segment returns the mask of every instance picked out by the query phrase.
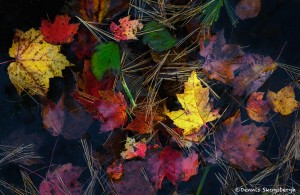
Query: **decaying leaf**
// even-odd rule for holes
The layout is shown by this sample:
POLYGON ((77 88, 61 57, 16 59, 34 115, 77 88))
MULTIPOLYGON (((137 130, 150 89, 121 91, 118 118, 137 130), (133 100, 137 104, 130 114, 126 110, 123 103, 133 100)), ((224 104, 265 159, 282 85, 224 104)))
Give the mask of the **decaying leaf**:
POLYGON ((100 131, 106 132, 107 131, 111 131, 120 126, 124 126, 127 120, 127 112, 126 114, 127 103, 122 93, 119 92, 115 93, 109 90, 99 90, 98 93, 99 95, 96 97, 85 93, 79 92, 75 93, 74 96, 84 107, 86 111, 91 113, 94 118, 103 122, 101 125, 100 131))
POLYGON ((264 56, 257 54, 245 54, 241 49, 240 45, 230 44, 226 44, 226 41, 224 37, 224 30, 222 30, 215 35, 211 37, 210 40, 200 40, 200 55, 206 58, 203 66, 208 75, 211 79, 215 79, 229 85, 232 85, 234 89, 233 92, 234 95, 249 95, 254 92, 260 87, 264 84, 264 83, 278 66, 269 56, 264 56))
POLYGON ((92 66, 91 70, 94 75, 98 80, 102 80, 107 73, 109 72, 115 75, 119 74, 121 67, 121 63, 119 47, 113 42, 109 42, 107 43, 102 43, 95 47, 95 51, 92 56, 91 58, 92 66))
POLYGON ((108 166, 106 172, 111 179, 115 179, 116 180, 120 179, 123 174, 123 165, 122 163, 117 161, 116 159, 112 164, 108 166))
POLYGON ((60 135, 62 131, 62 129, 64 125, 64 119, 65 115, 64 110, 64 95, 62 95, 59 101, 55 104, 55 103, 51 101, 47 101, 47 105, 43 107, 42 112, 42 118, 44 127, 49 131, 51 135, 56 136, 60 135))
POLYGON ((237 16, 242 20, 244 20, 250 18, 256 17, 259 13, 261 9, 261 0, 240 0, 238 4, 236 5, 235 10, 237 16))
POLYGON ((34 95, 39 95, 46 96, 49 88, 49 79, 55 77, 62 77, 62 71, 65 67, 74 66, 67 61, 66 57, 60 53, 60 46, 50 44, 44 41, 41 32, 38 30, 31 29, 24 33, 24 32, 17 30, 14 38, 12 47, 9 49, 9 53, 10 57, 17 58, 15 62, 10 63, 8 70, 9 77, 12 82, 20 95, 23 90, 26 90, 29 94, 34 95))
POLYGON ((45 41, 52 44, 58 44, 69 43, 73 41, 73 36, 77 33, 79 25, 79 23, 75 24, 70 24, 69 22, 71 18, 69 16, 65 15, 57 15, 53 23, 52 23, 47 20, 42 19, 41 26, 41 32, 45 41))
POLYGON ((110 29, 114 36, 117 40, 137 40, 136 33, 137 35, 138 30, 140 30, 143 28, 143 24, 138 21, 140 20, 130 20, 130 16, 129 16, 119 19, 119 23, 121 24, 118 25, 113 22, 111 23, 110 28, 110 29))
POLYGON ((146 140, 144 139, 138 142, 135 141, 135 138, 133 138, 127 137, 125 145, 125 151, 123 151, 122 150, 121 155, 123 159, 129 159, 137 157, 145 158, 147 149, 146 142, 146 140))
POLYGON ((257 170, 259 168, 265 168, 271 164, 269 160, 265 157, 264 157, 262 153, 257 150, 262 141, 264 141, 264 137, 267 135, 268 127, 258 127, 253 123, 243 126, 241 123, 240 114, 239 110, 234 116, 230 118, 223 122, 223 124, 225 127, 224 129, 216 132, 215 137, 216 146, 222 151, 223 158, 235 165, 239 167, 243 170, 248 172, 257 170))
POLYGON ((289 85, 283 88, 278 92, 277 93, 270 91, 268 91, 267 96, 267 98, 270 104, 272 109, 274 112, 278 112, 283 115, 288 115, 295 111, 299 106, 299 102, 296 100, 295 99, 295 93, 293 87, 289 85))
POLYGON ((87 21, 95 22, 100 24, 107 13, 109 6, 110 0, 80 0, 80 7, 79 11, 81 18, 87 21))
POLYGON ((182 106, 183 109, 177 111, 173 111, 169 112, 168 110, 164 113, 171 119, 172 119, 175 125, 184 130, 183 135, 189 135, 198 132, 203 125, 220 117, 218 110, 214 110, 210 101, 209 100, 209 88, 203 88, 199 79, 198 79, 195 71, 193 71, 187 82, 184 83, 184 94, 177 94, 178 100, 182 106))
POLYGON ((264 92, 255 92, 251 94, 248 100, 246 109, 249 117, 253 120, 257 122, 265 122, 267 121, 267 117, 266 116, 270 110, 269 105, 267 101, 263 100, 264 92))
POLYGON ((182 181, 189 181, 190 177, 197 174, 199 166, 198 155, 194 152, 189 153, 188 157, 184 157, 183 153, 172 148, 167 145, 162 151, 149 154, 146 160, 146 170, 148 174, 149 180, 155 184, 155 189, 160 189, 162 182, 165 176, 169 181, 171 181, 173 185, 178 185, 182 181))
POLYGON ((62 195, 68 194, 77 195, 81 195, 83 192, 82 188, 83 188, 82 184, 77 180, 81 174, 83 170, 83 168, 75 166, 74 166, 70 163, 66 164, 65 164, 58 168, 53 171, 49 171, 46 176, 46 177, 41 183, 39 187, 39 192, 43 195, 51 195, 49 194, 62 195))

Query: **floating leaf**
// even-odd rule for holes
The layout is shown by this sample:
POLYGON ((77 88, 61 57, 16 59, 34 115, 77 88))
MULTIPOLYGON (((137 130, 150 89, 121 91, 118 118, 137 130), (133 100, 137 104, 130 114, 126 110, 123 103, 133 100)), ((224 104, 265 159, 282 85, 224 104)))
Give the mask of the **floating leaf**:
POLYGON ((95 22, 100 24, 107 13, 109 6, 110 0, 80 0, 80 6, 79 11, 81 18, 87 21, 95 22))
POLYGON ((117 40, 129 40, 131 39, 136 40, 137 38, 136 36, 137 32, 143 28, 143 24, 138 21, 140 20, 130 20, 130 16, 126 16, 128 17, 121 18, 119 21, 120 25, 116 25, 113 21, 112 24, 111 22, 110 29, 114 36, 117 40))
POLYGON ((231 163, 239 167, 245 171, 254 171, 258 168, 265 168, 271 164, 269 160, 265 157, 257 149, 262 141, 264 141, 264 137, 267 135, 268 127, 257 127, 253 122, 249 125, 242 125, 240 117, 240 112, 238 111, 234 116, 230 118, 223 122, 223 124, 225 127, 224 129, 216 132, 215 137, 216 146, 222 151, 223 157, 231 163))
POLYGON ((242 20, 244 20, 250 18, 256 17, 259 13, 261 9, 261 0, 240 0, 238 4, 236 5, 235 10, 237 16, 242 20))
POLYGON ((121 155, 123 159, 129 159, 133 158, 138 157, 144 158, 146 155, 147 146, 146 145, 146 140, 143 140, 139 142, 136 142, 134 138, 127 137, 125 145, 125 151, 121 152, 121 155))
POLYGON ((270 110, 269 105, 267 101, 263 100, 264 92, 254 92, 249 98, 248 100, 246 109, 249 117, 253 120, 257 122, 265 122, 267 121, 267 117, 266 116, 270 110))
POLYGON ((49 88, 49 79, 55 77, 62 77, 62 71, 65 67, 74 66, 67 61, 66 57, 60 53, 60 46, 50 44, 44 41, 41 32, 38 30, 31 29, 24 33, 24 32, 17 30, 14 38, 12 47, 9 49, 9 53, 10 57, 16 58, 16 61, 11 63, 8 68, 9 77, 12 82, 20 95, 23 90, 26 90, 29 94, 34 95, 38 94, 39 95, 46 96, 49 88))
POLYGON ((64 123, 64 115, 65 117, 64 108, 64 103, 63 98, 64 100, 64 95, 62 95, 59 101, 58 101, 56 105, 55 103, 51 101, 47 101, 47 105, 45 106, 43 106, 42 113, 42 118, 44 127, 49 131, 51 135, 56 136, 60 135, 61 134, 64 123))
POLYGON ((275 93, 271 91, 268 91, 267 96, 267 98, 274 112, 278 112, 283 115, 288 115, 295 111, 299 106, 299 102, 296 100, 295 99, 295 93, 293 88, 291 87, 293 86, 287 86, 283 88, 279 91, 280 92, 275 93))
POLYGON ((179 101, 183 108, 177 111, 171 111, 173 112, 166 111, 165 113, 169 118, 173 120, 175 125, 184 130, 183 135, 189 135, 198 132, 203 125, 220 117, 217 110, 213 110, 211 103, 209 100, 209 88, 203 88, 199 79, 198 79, 195 71, 193 71, 187 82, 184 83, 184 94, 177 94, 178 101, 179 101))
POLYGON ((39 191, 41 195, 49 195, 51 194, 60 195, 70 194, 75 195, 79 195, 83 194, 83 190, 82 189, 83 187, 81 183, 77 180, 81 174, 83 170, 83 168, 75 166, 74 166, 70 163, 66 164, 65 164, 53 171, 49 171, 46 176, 46 177, 41 183, 39 187, 39 191))
POLYGON ((73 41, 73 36, 77 33, 79 25, 80 24, 70 24, 69 22, 71 18, 69 16, 65 15, 57 15, 53 23, 52 23, 47 20, 42 19, 41 26, 41 32, 45 41, 49 43, 56 44, 58 44, 69 43, 73 41))
POLYGON ((190 177, 197 174, 199 166, 198 155, 194 151, 190 152, 188 156, 184 157, 183 153, 168 146, 166 146, 162 151, 149 154, 146 160, 146 170, 148 174, 150 181, 155 184, 155 189, 160 189, 165 176, 172 184, 177 186, 181 181, 189 181, 190 177))
POLYGON ((92 72, 94 75, 98 80, 102 80, 104 76, 107 72, 110 72, 115 75, 119 74, 120 70, 120 54, 118 45, 112 42, 107 42, 109 43, 102 43, 97 46, 96 47, 91 59, 92 63, 92 72))
POLYGON ((170 33, 168 32, 167 28, 160 24, 154 21, 151 22, 147 23, 143 29, 144 32, 146 32, 148 33, 143 36, 143 43, 149 45, 149 47, 158 52, 161 52, 169 49, 175 46, 176 42, 176 39, 172 37, 170 33))

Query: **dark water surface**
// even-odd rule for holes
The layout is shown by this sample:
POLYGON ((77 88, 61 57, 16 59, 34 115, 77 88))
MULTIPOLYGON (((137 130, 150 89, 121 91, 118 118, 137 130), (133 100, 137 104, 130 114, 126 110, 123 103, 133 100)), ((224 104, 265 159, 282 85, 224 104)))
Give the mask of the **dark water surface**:
MULTIPOLYGON (((37 152, 42 158, 43 164, 28 166, 23 166, 31 170, 42 169, 35 174, 30 174, 37 187, 42 180, 38 175, 45 176, 50 164, 62 164, 70 162, 79 166, 86 166, 79 139, 88 136, 95 149, 101 149, 101 144, 109 135, 98 135, 99 122, 92 122, 83 129, 77 133, 76 139, 68 140, 62 136, 52 137, 43 127, 41 119, 41 106, 26 94, 18 95, 7 74, 7 64, 1 64, 0 72, 0 144, 15 146, 33 143, 40 146, 37 152)), ((231 43, 236 43, 246 47, 244 51, 268 55, 282 63, 289 64, 300 68, 300 0, 262 0, 262 10, 258 17, 238 22, 236 29, 231 26, 227 16, 223 13, 215 27, 215 31, 224 27, 227 40, 231 43)), ((32 27, 39 29, 41 18, 52 18, 59 13, 64 4, 63 0, 0 0, 0 63, 9 59, 8 50, 11 46, 14 33, 17 28, 25 31, 32 27)), ((274 163, 280 151, 280 145, 288 140, 294 121, 295 113, 287 117, 277 115, 273 117, 274 124, 267 124, 270 128, 267 140, 261 147, 267 157, 274 163)), ((262 87, 260 91, 272 90, 277 91, 293 81, 284 70, 280 69, 273 74, 262 87)), ((20 176, 20 167, 12 162, 0 167, 0 179, 13 184, 22 186, 22 180, 20 176)), ((72 86, 72 80, 56 78, 51 81, 49 98, 55 101, 59 99, 63 90, 70 90, 72 86)), ((222 171, 218 166, 212 166, 202 194, 219 194, 221 187, 214 174, 222 171)), ((200 170, 198 175, 194 177, 189 181, 180 185, 177 191, 183 194, 194 194, 204 171, 200 170)), ((158 194, 169 194, 175 188, 167 182, 158 194)), ((272 176, 263 181, 268 185, 273 185, 276 177, 272 176)), ((76 124, 70 116, 68 129, 74 129, 76 124)), ((300 181, 299 165, 297 165, 298 170, 295 170, 295 181, 300 181)), ((72 73, 69 69, 64 71, 65 78, 71 78, 72 73)), ((244 177, 250 177, 257 173, 250 173, 244 177)), ((6 191, 0 187, 0 191, 10 194, 6 191)), ((234 6, 238 1, 231 1, 234 6)), ((81 181, 86 181, 84 175, 81 181)), ((87 116, 86 120, 93 120, 87 116)), ((75 60, 71 56, 69 60, 75 60)))

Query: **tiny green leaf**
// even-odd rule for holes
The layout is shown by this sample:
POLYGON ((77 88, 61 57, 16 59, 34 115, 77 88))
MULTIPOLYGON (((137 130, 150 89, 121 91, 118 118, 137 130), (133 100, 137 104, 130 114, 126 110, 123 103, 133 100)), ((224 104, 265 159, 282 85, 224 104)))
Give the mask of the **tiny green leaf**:
POLYGON ((98 80, 102 80, 104 76, 107 72, 110 72, 115 75, 120 73, 120 54, 118 45, 113 42, 110 42, 106 43, 102 43, 96 46, 93 54, 91 58, 92 65, 91 70, 94 75, 98 80))
POLYGON ((143 29, 144 32, 150 32, 143 36, 143 42, 144 44, 148 44, 152 49, 158 52, 161 52, 169 49, 173 47, 176 43, 177 42, 176 39, 171 36, 166 27, 154 21, 147 23, 143 29))

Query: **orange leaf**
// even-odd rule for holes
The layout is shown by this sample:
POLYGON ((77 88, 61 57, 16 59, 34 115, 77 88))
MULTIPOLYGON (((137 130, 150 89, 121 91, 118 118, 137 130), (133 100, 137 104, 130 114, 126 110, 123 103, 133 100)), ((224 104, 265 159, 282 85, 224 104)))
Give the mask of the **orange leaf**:
POLYGON ((267 117, 266 116, 270 110, 268 102, 264 100, 262 100, 264 95, 264 92, 254 92, 249 98, 248 100, 246 109, 248 114, 251 119, 257 122, 265 122, 267 121, 267 117))
POLYGON ((137 32, 143 28, 143 24, 138 21, 140 20, 130 20, 130 15, 119 20, 120 25, 119 26, 117 25, 113 22, 111 23, 110 28, 111 32, 113 33, 115 38, 119 40, 128 40, 132 39, 136 40, 137 38, 136 36, 137 32))

